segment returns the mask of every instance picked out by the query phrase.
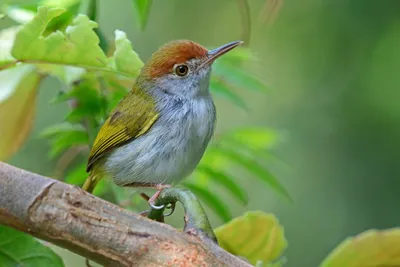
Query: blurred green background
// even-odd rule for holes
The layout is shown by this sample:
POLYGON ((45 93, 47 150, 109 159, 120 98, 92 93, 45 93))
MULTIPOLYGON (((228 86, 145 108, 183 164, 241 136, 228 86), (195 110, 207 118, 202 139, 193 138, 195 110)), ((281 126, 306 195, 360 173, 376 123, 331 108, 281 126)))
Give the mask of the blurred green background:
MULTIPOLYGON (((267 126, 282 131, 284 140, 275 152, 290 168, 279 165, 273 166, 274 173, 287 188, 294 200, 294 204, 289 204, 258 181, 243 174, 241 184, 251 193, 249 206, 241 207, 232 203, 233 216, 237 216, 248 210, 260 210, 275 213, 284 227, 289 246, 285 253, 288 267, 316 266, 345 238, 372 228, 387 228, 399 226, 400 216, 397 209, 400 202, 400 168, 398 163, 400 147, 400 1, 394 0, 377 1, 367 0, 318 0, 284 1, 276 21, 271 25, 264 24, 262 11, 266 0, 250 0, 250 8, 252 25, 249 46, 259 57, 259 62, 251 66, 252 70, 270 85, 270 92, 265 95, 255 92, 239 92, 251 109, 246 112, 221 99, 215 99, 218 112, 217 134, 242 126, 267 126)), ((115 28, 126 32, 135 49, 145 61, 158 47, 169 40, 187 38, 208 46, 215 46, 241 38, 243 27, 238 1, 226 0, 189 1, 185 0, 154 1, 146 29, 142 32, 136 24, 130 0, 109 1, 103 0, 99 2, 99 24, 108 39, 112 40, 115 28)), ((35 124, 30 139, 10 161, 13 165, 46 175, 52 175, 56 163, 46 157, 50 144, 36 136, 46 126, 62 121, 68 107, 47 103, 56 93, 59 83, 54 79, 46 79, 41 88, 35 124)), ((84 260, 63 250, 66 266, 84 266, 84 260)), ((209 211, 212 224, 215 228, 222 222, 209 211)), ((180 222, 182 216, 175 214, 172 223, 180 222)), ((10 25, 4 22, 2 28, 10 25)))

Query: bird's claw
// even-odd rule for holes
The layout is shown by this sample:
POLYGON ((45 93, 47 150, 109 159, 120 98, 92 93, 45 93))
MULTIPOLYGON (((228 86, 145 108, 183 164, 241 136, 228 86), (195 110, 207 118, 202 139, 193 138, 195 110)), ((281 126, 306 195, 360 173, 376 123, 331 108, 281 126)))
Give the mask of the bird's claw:
POLYGON ((158 206, 153 203, 151 203, 149 202, 150 207, 153 209, 160 210, 165 208, 165 205, 162 205, 158 206))
POLYGON ((164 214, 163 216, 167 217, 172 215, 174 213, 175 209, 175 203, 170 203, 170 206, 165 207, 168 209, 172 209, 171 210, 168 214, 164 214))

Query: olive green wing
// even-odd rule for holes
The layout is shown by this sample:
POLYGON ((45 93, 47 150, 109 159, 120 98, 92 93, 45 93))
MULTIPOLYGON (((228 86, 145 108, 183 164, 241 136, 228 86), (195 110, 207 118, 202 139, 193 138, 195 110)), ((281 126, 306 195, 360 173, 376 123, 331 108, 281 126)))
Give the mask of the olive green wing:
POLYGON ((93 168, 93 164, 110 150, 128 141, 133 140, 138 137, 147 132, 157 119, 159 114, 156 110, 154 102, 150 96, 141 90, 137 90, 133 89, 126 97, 124 97, 112 112, 101 128, 94 142, 89 158, 87 168, 88 173, 93 168))

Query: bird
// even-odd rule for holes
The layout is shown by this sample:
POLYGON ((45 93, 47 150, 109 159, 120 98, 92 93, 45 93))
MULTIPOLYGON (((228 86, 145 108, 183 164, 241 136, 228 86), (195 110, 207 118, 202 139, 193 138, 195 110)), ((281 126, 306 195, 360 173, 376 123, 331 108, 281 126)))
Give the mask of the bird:
POLYGON ((82 188, 91 193, 99 181, 104 177, 110 177, 116 185, 124 187, 146 187, 156 189, 156 193, 147 200, 152 209, 161 209, 165 206, 156 206, 156 201, 163 189, 167 188, 187 177, 193 172, 200 161, 213 135, 216 121, 216 110, 210 90, 210 81, 212 66, 216 59, 243 43, 239 41, 230 42, 215 49, 209 50, 194 41, 186 40, 175 40, 164 45, 152 54, 141 70, 131 90, 120 101, 110 113, 99 131, 91 149, 87 165, 87 171, 89 175, 82 188))

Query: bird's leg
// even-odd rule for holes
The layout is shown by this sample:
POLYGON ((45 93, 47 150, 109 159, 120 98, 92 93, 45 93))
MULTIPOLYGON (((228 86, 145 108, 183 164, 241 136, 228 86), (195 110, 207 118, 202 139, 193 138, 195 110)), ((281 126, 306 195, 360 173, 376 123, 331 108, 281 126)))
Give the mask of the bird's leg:
MULTIPOLYGON (((165 214, 162 216, 167 217, 173 214, 175 210, 176 203, 170 203, 170 206, 166 206, 165 208, 167 209, 171 209, 171 211, 167 214, 165 214)), ((150 198, 147 194, 143 193, 140 193, 140 195, 144 200, 148 202, 150 198)), ((143 211, 145 212, 141 212, 140 215, 145 216, 145 217, 148 216, 148 215, 150 211, 143 211)))
POLYGON ((166 188, 170 188, 172 186, 168 185, 158 184, 154 187, 158 190, 157 191, 154 195, 149 198, 148 202, 151 207, 151 208, 156 209, 163 209, 165 206, 166 205, 156 206, 155 203, 162 191, 166 188))
POLYGON ((154 195, 149 198, 148 197, 146 194, 142 193, 140 194, 149 204, 153 209, 162 209, 166 206, 165 205, 157 206, 155 204, 156 201, 159 196, 163 190, 163 189, 172 187, 168 184, 144 183, 140 183, 134 182, 136 183, 133 183, 125 185, 127 187, 133 187, 152 188, 157 189, 157 191, 154 195))

